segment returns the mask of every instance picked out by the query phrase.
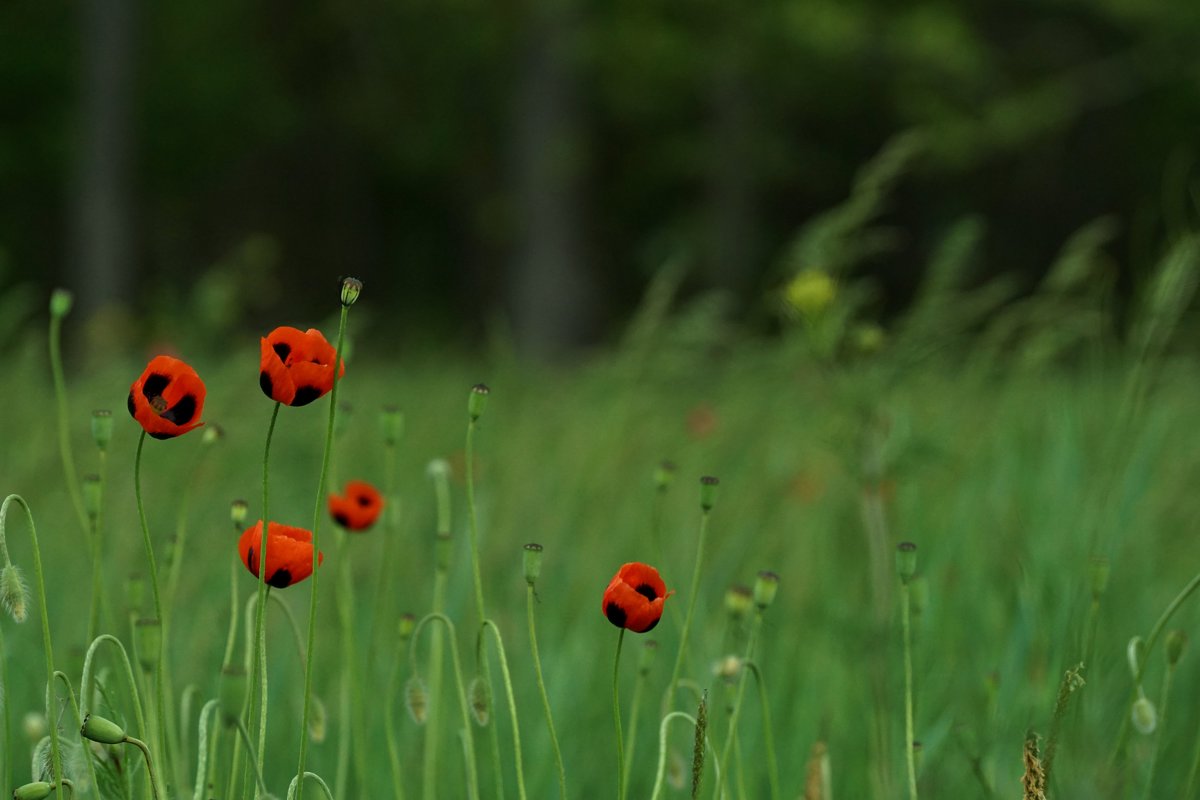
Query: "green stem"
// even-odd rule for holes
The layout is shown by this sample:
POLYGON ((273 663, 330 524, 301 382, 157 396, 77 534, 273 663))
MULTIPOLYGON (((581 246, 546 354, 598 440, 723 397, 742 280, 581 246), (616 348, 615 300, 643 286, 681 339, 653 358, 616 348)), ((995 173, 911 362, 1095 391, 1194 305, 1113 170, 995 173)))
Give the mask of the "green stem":
MULTIPOLYGON (((255 757, 255 751, 249 736, 248 730, 242 720, 238 719, 236 722, 236 729, 249 755, 247 762, 249 764, 256 764, 255 757)), ((254 776, 256 780, 256 790, 263 797, 269 797, 269 792, 264 782, 262 771, 256 766, 254 770, 254 776)))
POLYGON ((101 616, 101 608, 103 604, 103 578, 101 566, 101 551, 103 512, 103 501, 106 477, 107 455, 106 450, 99 449, 98 485, 99 505, 95 517, 89 520, 90 528, 92 563, 92 572, 91 576, 92 592, 87 639, 92 640, 98 634, 101 616))
POLYGON ((211 698, 202 708, 198 717, 198 743, 196 776, 193 789, 193 800, 204 800, 207 781, 207 761, 209 749, 208 742, 208 721, 219 707, 219 701, 211 698))
MULTIPOLYGON (((55 678, 64 686, 75 721, 75 730, 81 730, 83 723, 83 718, 75 694, 68 678, 62 671, 55 670, 55 678)), ((92 787, 97 785, 97 778, 95 770, 95 759, 87 758, 87 765, 92 787)), ((64 778, 64 783, 72 788, 72 796, 74 796, 74 789, 69 780, 64 778)))
POLYGON ((230 620, 228 628, 227 638, 222 665, 232 663, 237 634, 239 605, 237 586, 237 578, 239 563, 238 558, 229 558, 230 576, 230 620))
POLYGON ((911 636, 910 594, 907 582, 902 582, 901 586, 902 608, 901 606, 905 678, 905 719, 906 755, 909 793, 911 800, 917 800, 917 791, 914 740, 913 682, 911 636))
MULTIPOLYGON (((423 769, 423 800, 435 800, 437 764, 440 740, 439 733, 441 714, 441 701, 442 669, 444 658, 444 644, 441 630, 434 630, 431 635, 429 662, 429 681, 428 685, 430 700, 426 728, 423 769)), ((432 608, 434 613, 443 613, 445 609, 445 597, 448 574, 439 567, 435 573, 432 608)))
POLYGON ((1175 667, 1172 663, 1168 668, 1164 678, 1159 708, 1159 717, 1157 723, 1157 730, 1143 795, 1143 800, 1149 800, 1152 796, 1152 791, 1161 750, 1167 716, 1170 691, 1175 667))
MULTIPOLYGON (((534 607, 534 587, 533 583, 527 583, 527 618, 531 650, 535 671, 536 681, 542 703, 557 768, 561 799, 566 800, 567 796, 564 764, 544 681, 539 652, 536 633, 534 607)), ((635 689, 635 699, 638 693, 635 689)))
MULTIPOLYGON (((694 727, 698 725, 697 720, 686 712, 676 711, 665 715, 660 724, 659 749, 659 757, 655 783, 653 789, 651 800, 658 800, 663 788, 665 772, 667 749, 667 736, 669 723, 673 719, 685 719, 694 727)), ((714 769, 718 785, 723 781, 723 774, 720 761, 716 760, 717 755, 710 738, 706 736, 706 743, 714 758, 714 769)))
POLYGON ((763 734, 767 758, 768 774, 772 800, 779 800, 782 796, 779 782, 778 765, 770 715, 770 706, 764 681, 759 666, 752 661, 748 661, 745 667, 751 670, 754 676, 758 690, 762 716, 763 734))
POLYGON ((297 771, 297 798, 303 800, 305 765, 309 738, 308 729, 311 707, 313 654, 315 650, 316 613, 318 597, 319 537, 320 524, 325 506, 325 486, 329 467, 339 384, 339 367, 343 350, 348 312, 348 306, 343 305, 340 312, 338 334, 333 363, 333 377, 320 477, 317 486, 313 528, 312 580, 308 624, 300 750, 297 771))
MULTIPOLYGON (((743 668, 739 674, 736 695, 730 716, 729 729, 721 753, 720 763, 728 765, 732 747, 737 737, 737 731, 740 714, 743 703, 746 680, 746 672, 744 665, 752 659, 754 650, 761 627, 763 617, 762 610, 758 609, 747 642, 745 654, 743 658, 743 668)), ((716 783, 717 791, 716 797, 721 797, 725 794, 726 790, 723 780, 719 779, 716 783)))
MULTIPOLYGON (((632 764, 636 749, 636 741, 642 701, 648 671, 639 667, 635 681, 631 705, 629 725, 629 733, 625 741, 625 764, 623 776, 623 791, 628 795, 628 788, 632 772, 632 764)), ((653 641, 647 644, 655 644, 653 641)))
POLYGON ((125 742, 134 745, 140 749, 144 757, 151 788, 151 795, 156 800, 160 797, 160 794, 157 781, 153 767, 153 763, 150 750, 146 743, 133 737, 126 736, 125 742))
POLYGON ((123 644, 118 638, 109 634, 102 634, 92 641, 85 655, 80 687, 82 706, 85 715, 91 712, 91 701, 93 694, 93 666, 95 655, 101 644, 108 643, 115 647, 120 656, 126 680, 132 697, 135 717, 139 733, 148 737, 148 729, 143 709, 143 705, 131 661, 123 644))
POLYGON ((399 682, 400 666, 403 662, 407 640, 399 637, 388 681, 384 709, 386 738, 393 784, 396 800, 403 800, 405 794, 403 788, 402 773, 399 746, 397 739, 397 727, 394 720, 394 709, 397 687, 399 682))
POLYGON ((54 688, 55 673, 51 643, 48 608, 46 602, 44 575, 35 523, 29 506, 21 496, 10 493, 0 505, 0 545, 6 565, 10 564, 7 547, 6 530, 8 506, 15 500, 25 512, 33 544, 33 552, 39 604, 42 612, 41 616, 43 640, 46 663, 47 696, 46 713, 51 743, 51 772, 54 785, 60 785, 62 778, 62 765, 56 720, 57 693, 54 688))
MULTIPOLYGON (((3 626, 0 626, 0 697, 8 697, 8 678, 7 651, 4 646, 3 633, 3 626)), ((4 753, 12 752, 12 739, 10 703, 1 703, 3 718, 4 753)), ((3 777, 3 786, 12 786, 12 759, 5 757, 2 761, 3 777)))
MULTIPOLYGON (((320 776, 315 773, 306 771, 304 777, 317 783, 323 791, 327 800, 334 800, 334 796, 326 783, 320 776)), ((298 783, 298 777, 294 777, 289 787, 287 796, 288 800, 292 800, 295 794, 298 783)))
POLYGON ((614 659, 613 682, 613 707, 617 749, 617 761, 618 765, 617 774, 618 800, 624 800, 624 783, 623 778, 625 770, 624 763, 624 748, 620 709, 619 690, 619 665, 621 652, 626 629, 621 627, 614 659))
POLYGON ((60 454, 69 496, 85 538, 89 533, 89 527, 69 438, 68 421, 69 416, 61 351, 61 336, 62 316, 51 313, 49 336, 49 352, 56 400, 58 437, 60 454))
POLYGON ((477 422, 473 419, 469 419, 466 437, 465 456, 466 490, 467 499, 472 570, 476 607, 481 622, 486 619, 479 553, 477 516, 474 486, 474 438, 477 422))
POLYGON ((689 593, 689 602, 675 662, 665 695, 664 712, 668 710, 673 702, 675 690, 681 675, 686 654, 690 630, 697 598, 706 542, 710 512, 706 508, 702 513, 695 563, 689 593))
POLYGON ((513 737, 514 757, 519 797, 523 800, 527 797, 523 774, 522 753, 518 718, 516 705, 509 668, 501 635, 497 626, 490 620, 484 620, 481 629, 481 635, 484 630, 490 629, 493 634, 498 654, 509 707, 513 737))
POLYGON ((274 405, 267 432, 263 456, 261 524, 258 557, 257 605, 255 619, 253 669, 248 672, 253 687, 255 671, 261 669, 262 674, 259 681, 262 691, 259 701, 259 745, 256 764, 260 773, 265 767, 265 745, 267 725, 266 664, 264 622, 266 600, 269 590, 267 571, 267 552, 269 544, 269 458, 273 434, 281 405, 278 401, 274 405))
POLYGON ((410 666, 414 675, 420 674, 417 667, 417 650, 416 643, 421 630, 429 621, 438 621, 447 628, 447 637, 450 643, 450 649, 463 725, 464 753, 467 773, 468 797, 472 800, 479 800, 478 780, 472 732, 472 721, 466 698, 465 685, 463 681, 460 657, 453 622, 442 613, 434 612, 423 617, 417 624, 412 635, 413 645, 410 650, 410 666))

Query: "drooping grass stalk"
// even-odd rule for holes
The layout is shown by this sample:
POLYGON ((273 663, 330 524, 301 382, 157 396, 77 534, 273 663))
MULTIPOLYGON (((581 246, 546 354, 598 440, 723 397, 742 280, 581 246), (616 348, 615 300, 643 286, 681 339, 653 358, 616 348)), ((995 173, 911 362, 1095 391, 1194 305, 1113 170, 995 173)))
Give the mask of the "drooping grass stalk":
POLYGON ((644 690, 650 670, 650 665, 658 646, 655 640, 647 640, 640 657, 631 701, 630 720, 628 733, 625 744, 625 765, 623 777, 624 791, 628 794, 628 787, 632 771, 633 758, 636 753, 636 740, 644 690))
POLYGON ((339 383, 339 370, 344 344, 349 305, 344 301, 340 311, 338 333, 333 364, 333 377, 322 462, 322 466, 317 488, 314 512, 311 586, 306 653, 300 751, 297 770, 297 797, 303 799, 305 766, 309 737, 308 728, 311 711, 313 656, 315 647, 316 616, 318 596, 319 541, 320 523, 324 515, 326 481, 331 453, 339 383))
POLYGON ((267 552, 269 544, 269 458, 273 435, 281 404, 278 400, 274 405, 267 431, 263 456, 261 524, 259 546, 257 593, 257 601, 253 645, 254 653, 251 667, 247 671, 251 676, 250 687, 255 685, 256 671, 261 670, 258 682, 261 688, 261 696, 259 700, 259 743, 257 769, 262 773, 264 766, 267 719, 266 665, 264 622, 266 600, 269 590, 267 571, 267 552))
POLYGON ((1043 760, 1043 769, 1047 786, 1049 786, 1053 767, 1058 748, 1063 721, 1071 695, 1085 684, 1081 673, 1084 668, 1084 664, 1080 663, 1066 671, 1060 683, 1056 698, 1055 706, 1052 713, 1043 760))
POLYGON ((692 579, 689 590, 688 605, 674 666, 664 697, 663 712, 669 711, 674 700, 675 690, 681 675, 684 662, 686 658, 689 635, 698 593, 706 543, 710 515, 718 482, 717 478, 706 476, 701 478, 701 508, 702 512, 692 579))
MULTIPOLYGON (((651 800, 658 800, 662 792, 665 774, 667 751, 667 738, 669 722, 674 719, 686 719, 694 728, 699 726, 698 720, 685 712, 675 711, 665 715, 660 724, 658 765, 651 800)), ((705 735, 705 739, 708 749, 714 760, 714 772, 719 786, 723 779, 721 763, 717 758, 717 753, 710 736, 705 735)))
MULTIPOLYGON (((566 800, 567 796, 564 764, 558 739, 554 724, 552 712, 545 686, 538 647, 535 623, 534 605, 535 595, 533 582, 527 582, 527 620, 529 632, 531 652, 535 671, 535 676, 551 742, 558 775, 561 800, 566 800)), ((635 710, 642 682, 642 677, 639 671, 639 679, 635 693, 635 710)), ((636 723, 636 712, 634 724, 636 723)))
POLYGON ((90 530, 84 506, 72 449, 70 442, 68 422, 69 415, 61 350, 61 335, 62 321, 69 312, 72 301, 71 293, 59 288, 52 295, 50 306, 51 310, 49 332, 49 355, 56 399, 58 440, 61 460, 69 496, 84 536, 88 538, 90 530))
MULTIPOLYGON (((311 780, 319 785, 328 800, 334 800, 334 796, 326 783, 320 776, 315 773, 306 771, 304 774, 304 778, 311 780)), ((288 800, 292 800, 295 795, 299 777, 294 777, 289 785, 287 796, 288 800)))
POLYGON ((614 659, 613 680, 613 707, 617 749, 617 771, 616 776, 618 800, 624 800, 624 782, 623 777, 625 773, 624 756, 624 750, 619 693, 619 666, 622 647, 626 630, 623 626, 620 630, 614 659))
POLYGON ((498 628, 492 620, 484 620, 479 633, 481 655, 486 648, 482 645, 485 630, 490 629, 494 637, 509 707, 513 738, 514 758, 519 797, 523 800, 527 797, 523 774, 523 759, 517 710, 509 668, 501 635, 498 628))
POLYGON ((910 598, 908 581, 901 581, 901 607, 905 684, 905 715, 906 757, 909 795, 912 800, 916 800, 917 794, 914 740, 913 685, 910 598))
POLYGON ((763 731, 763 737, 766 753, 770 791, 772 800, 781 800, 782 796, 779 780, 777 759, 770 714, 770 706, 764 680, 759 666, 754 661, 746 661, 745 666, 754 676, 758 690, 760 703, 763 731))
POLYGON ((417 655, 417 641, 421 630, 428 622, 435 621, 442 623, 446 627, 455 679, 463 726, 462 732, 468 793, 469 800, 479 800, 479 791, 473 739, 471 714, 467 702, 455 629, 452 621, 444 614, 435 612, 426 615, 417 624, 412 634, 413 644, 409 652, 410 658, 410 668, 414 676, 419 675, 417 655))
POLYGON ((43 641, 46 663, 47 701, 45 710, 51 745, 51 773, 54 785, 60 785, 63 777, 60 748, 57 727, 54 723, 57 709, 57 693, 54 688, 55 672, 50 635, 48 607, 46 603, 45 584, 39 544, 34 519, 28 504, 20 495, 9 494, 0 505, 0 545, 6 569, 12 565, 7 546, 6 529, 8 510, 11 503, 15 502, 21 506, 26 516, 33 545, 33 553, 35 568, 35 576, 41 613, 43 641))

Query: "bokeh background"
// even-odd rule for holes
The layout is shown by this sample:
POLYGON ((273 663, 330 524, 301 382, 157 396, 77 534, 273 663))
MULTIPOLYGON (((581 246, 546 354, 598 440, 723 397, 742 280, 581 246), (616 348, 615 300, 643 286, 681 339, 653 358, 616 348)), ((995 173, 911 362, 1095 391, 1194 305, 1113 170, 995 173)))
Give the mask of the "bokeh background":
POLYGON ((1009 275, 1017 292, 1031 291, 1072 233, 1103 216, 1104 279, 1128 295, 1173 237, 1195 220, 1196 135, 1200 127, 1200 6, 1175 0, 986 0, 958 2, 634 0, 386 1, 359 3, 60 1, 0 8, 0 286, 11 303, 16 286, 51 282, 76 289, 84 314, 101 316, 91 333, 137 341, 180 332, 171 327, 183 319, 207 342, 264 316, 321 314, 336 274, 361 274, 383 309, 372 322, 394 342, 473 344, 490 331, 537 357, 611 340, 659 268, 673 259, 684 265, 683 296, 722 291, 728 317, 768 333, 776 320, 768 297, 798 268, 815 267, 872 279, 871 313, 886 318, 905 308, 948 231, 968 216, 978 223, 972 280, 1009 275), (796 264, 789 246, 806 221, 845 200, 862 165, 898 140, 909 148, 888 180, 875 231, 842 263, 796 264))

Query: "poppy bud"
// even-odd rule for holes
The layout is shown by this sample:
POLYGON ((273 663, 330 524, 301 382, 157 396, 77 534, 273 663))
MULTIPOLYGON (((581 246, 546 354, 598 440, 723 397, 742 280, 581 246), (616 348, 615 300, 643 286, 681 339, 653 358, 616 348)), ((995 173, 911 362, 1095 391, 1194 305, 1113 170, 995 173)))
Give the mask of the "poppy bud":
POLYGON ((647 640, 640 656, 637 668, 638 674, 644 677, 649 674, 652 665, 658 650, 658 643, 654 640, 647 640))
POLYGON ((426 469, 427 476, 434 479, 439 479, 448 478, 450 474, 450 466, 448 460, 441 458, 435 458, 428 462, 426 469))
POLYGON ((543 551, 542 545, 535 543, 529 543, 524 546, 524 572, 527 583, 531 586, 535 583, 540 574, 543 551))
POLYGON ((911 542, 903 542, 898 545, 896 557, 896 564, 897 572, 902 583, 906 585, 910 582, 916 571, 916 554, 917 546, 911 542))
POLYGON ((144 671, 151 672, 158 666, 162 640, 162 634, 160 620, 153 618, 141 618, 134 623, 134 645, 138 660, 144 671))
POLYGON ((343 277, 341 284, 341 293, 340 297, 342 305, 347 308, 351 307, 357 300, 361 293, 363 286, 362 281, 356 278, 350 277, 343 277))
POLYGON ((730 681, 739 674, 743 666, 743 662, 741 658, 735 655, 730 654, 718 660, 713 667, 713 672, 714 676, 730 681))
POLYGON ((656 468, 653 476, 656 487, 660 492, 665 491, 673 480, 677 469, 676 465, 672 462, 668 460, 663 460, 656 468))
POLYGON ((100 513, 102 493, 101 481, 99 475, 93 474, 88 474, 83 476, 81 485, 84 508, 89 519, 94 522, 98 518, 100 513))
POLYGON ((73 305, 73 295, 68 289, 58 288, 52 292, 49 305, 52 316, 60 319, 69 314, 73 305))
POLYGON ((382 494, 371 484, 360 480, 350 480, 346 484, 342 495, 330 494, 328 498, 328 506, 331 516, 337 524, 348 531, 357 532, 365 531, 374 525, 383 509, 384 503, 382 494))
POLYGON ((225 434, 223 428, 216 424, 212 423, 208 423, 201 437, 201 441, 207 445, 213 444, 223 438, 225 434))
POLYGON ((428 692, 425 684, 418 675, 414 675, 407 683, 405 689, 405 704, 409 714, 416 724, 423 725, 427 721, 428 701, 428 692))
POLYGON ((0 572, 0 602, 16 623, 23 623, 27 617, 28 609, 28 589, 24 579, 19 569, 16 565, 9 563, 0 572))
POLYGON ((398 626, 398 636, 403 641, 409 640, 414 633, 416 620, 413 614, 409 613, 405 613, 400 616, 398 626))
POLYGON ((105 451, 111 440, 113 428, 113 420, 111 411, 107 410, 95 410, 92 412, 91 427, 93 439, 97 447, 100 451, 105 451))
POLYGON ((725 609, 735 619, 739 619, 745 616, 753 606, 753 595, 750 589, 743 585, 735 585, 727 589, 725 596, 725 609))
POLYGON ((773 603, 777 593, 779 577, 776 573, 768 571, 762 571, 758 573, 753 592, 755 605, 759 610, 764 610, 773 603))
POLYGON ((403 435, 405 419, 403 413, 394 405, 383 406, 380 416, 380 427, 385 446, 395 447, 403 435))
POLYGON ((81 735, 90 740, 103 744, 122 744, 128 738, 124 730, 115 722, 89 713, 84 719, 81 728, 81 735))
POLYGON ((312 698, 313 703, 308 726, 308 734, 310 741, 318 744, 324 742, 327 734, 327 724, 328 716, 326 707, 320 697, 314 694, 312 698))
POLYGON ((491 690, 488 684, 480 676, 476 676, 471 682, 468 688, 468 696, 472 715, 479 727, 486 727, 490 721, 491 690))
POLYGON ((443 531, 438 533, 436 537, 435 549, 436 569, 441 572, 448 572, 450 564, 453 548, 453 540, 452 535, 448 532, 443 531))
POLYGON ((246 701, 247 689, 247 674, 243 667, 235 663, 229 663, 222 667, 218 693, 219 706, 224 720, 230 725, 234 724, 241 714, 246 701))
POLYGON ((1178 663, 1183 653, 1187 640, 1187 634, 1180 630, 1172 630, 1167 635, 1165 645, 1167 660, 1169 665, 1173 667, 1178 663))
POLYGON ((53 792, 54 786, 44 781, 39 781, 26 784, 16 789, 13 794, 14 800, 42 800, 47 797, 53 792))
POLYGON ((477 421, 485 409, 490 391, 489 387, 481 383, 473 386, 470 392, 468 402, 468 411, 471 421, 477 421))
POLYGON ((1145 735, 1153 734, 1157 726, 1157 712, 1153 703, 1143 695, 1138 698, 1134 703, 1131 710, 1131 721, 1136 730, 1145 735))
POLYGON ((145 584, 143 576, 139 573, 131 573, 127 579, 125 595, 128 599, 130 608, 136 610, 141 609, 144 603, 145 591, 145 584))
POLYGON ((22 730, 30 743, 34 743, 46 736, 48 728, 45 715, 39 712, 31 711, 25 714, 22 719, 22 730))
POLYGON ((248 502, 242 499, 232 501, 230 509, 230 518, 235 529, 240 532, 248 515, 248 502))
POLYGON ((703 511, 708 512, 713 508, 716 498, 719 485, 719 479, 711 476, 705 476, 700 479, 701 488, 700 493, 700 504, 703 511))
POLYGON ((670 594, 657 570, 648 565, 637 562, 623 564, 605 590, 602 600, 602 613, 613 625, 638 633, 644 633, 653 629, 660 621, 665 600, 670 594))
POLYGON ((1096 556, 1091 559, 1089 567, 1091 590, 1093 599, 1098 600, 1106 591, 1110 573, 1110 564, 1108 559, 1102 556, 1096 556))

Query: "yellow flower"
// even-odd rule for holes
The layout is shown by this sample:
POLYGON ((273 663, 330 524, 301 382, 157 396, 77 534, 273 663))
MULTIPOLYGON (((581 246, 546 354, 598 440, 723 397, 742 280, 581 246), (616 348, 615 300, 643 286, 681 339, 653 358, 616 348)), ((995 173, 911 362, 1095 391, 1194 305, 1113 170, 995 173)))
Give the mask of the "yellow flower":
POLYGON ((798 273, 785 287, 784 294, 786 302, 797 311, 806 316, 818 315, 827 309, 835 299, 837 290, 836 282, 830 275, 818 269, 807 269, 798 273))

